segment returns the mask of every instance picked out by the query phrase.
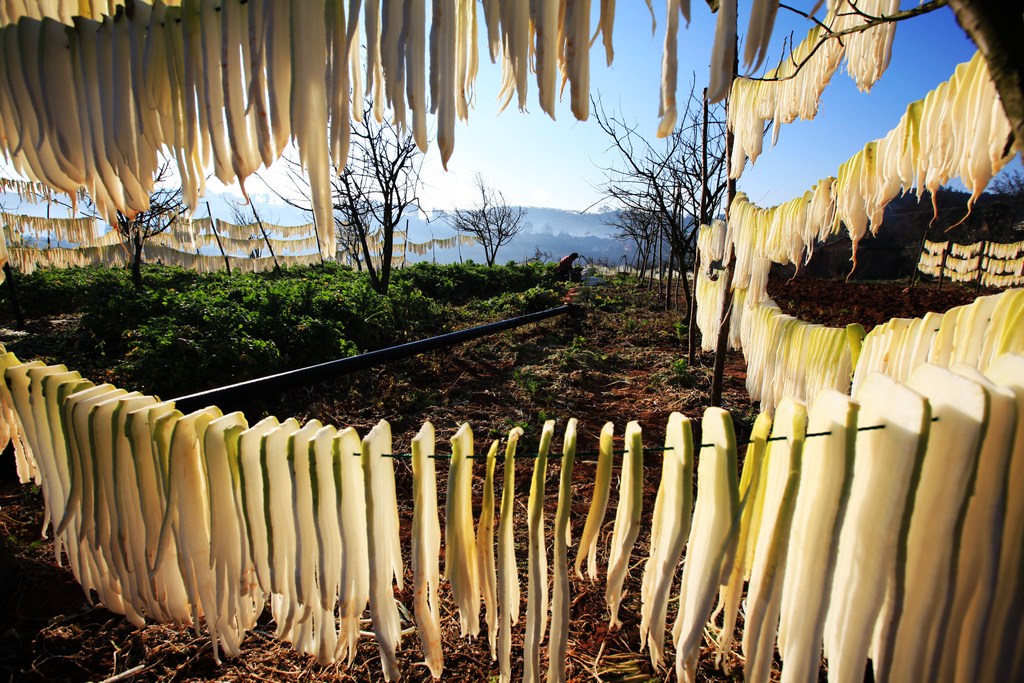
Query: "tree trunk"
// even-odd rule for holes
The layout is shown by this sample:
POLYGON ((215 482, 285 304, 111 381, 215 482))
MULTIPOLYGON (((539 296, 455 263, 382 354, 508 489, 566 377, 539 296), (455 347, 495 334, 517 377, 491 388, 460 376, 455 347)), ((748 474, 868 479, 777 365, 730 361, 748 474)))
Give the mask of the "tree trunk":
POLYGON ((132 280, 135 290, 142 290, 141 263, 143 244, 143 240, 137 236, 134 240, 134 250, 132 264, 132 280))
MULTIPOLYGON (((716 347, 710 401, 711 406, 720 407, 724 381, 724 371, 733 303, 732 286, 735 254, 733 247, 729 245, 723 258, 724 272, 721 276, 724 280, 723 285, 724 293, 722 310, 720 316, 720 325, 716 347)), ((732 202, 736 195, 736 181, 731 178, 731 164, 733 147, 735 143, 734 135, 730 129, 726 135, 727 193, 727 203, 726 218, 728 222, 732 202)), ((733 60, 731 81, 735 80, 738 69, 738 41, 733 60)), ((731 102, 727 102, 727 116, 729 106, 733 106, 731 102)))

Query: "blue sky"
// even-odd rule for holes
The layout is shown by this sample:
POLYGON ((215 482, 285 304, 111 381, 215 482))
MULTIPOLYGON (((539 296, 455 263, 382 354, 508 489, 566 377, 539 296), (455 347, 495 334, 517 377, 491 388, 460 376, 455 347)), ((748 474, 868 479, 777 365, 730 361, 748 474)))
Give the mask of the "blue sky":
MULTIPOLYGON (((533 82, 526 115, 511 107, 499 115, 493 100, 499 88, 500 68, 482 57, 476 104, 468 123, 457 123, 455 150, 446 173, 433 149, 425 159, 423 201, 427 208, 446 208, 472 200, 472 179, 479 171, 488 183, 501 189, 510 203, 582 210, 602 200, 596 187, 603 179, 597 166, 614 160, 606 152, 608 143, 594 121, 576 122, 569 109, 568 95, 559 103, 555 122, 540 112, 533 82)), ((839 165, 869 141, 882 136, 897 124, 908 103, 919 98, 951 75, 956 65, 971 58, 975 48, 956 23, 951 9, 946 8, 898 24, 891 67, 869 94, 859 93, 842 67, 824 93, 818 118, 810 122, 797 122, 783 127, 777 147, 769 147, 740 180, 740 188, 761 205, 777 204, 802 193, 820 178, 835 173, 839 165)), ((619 0, 615 29, 615 61, 607 68, 600 43, 591 49, 591 91, 653 138, 657 120, 665 4, 654 2, 658 28, 651 36, 651 17, 641 0, 619 0)), ((691 25, 680 29, 680 93, 686 88, 693 72, 699 89, 706 84, 715 19, 702 0, 693 0, 691 25)), ((780 56, 782 41, 793 31, 799 40, 809 28, 807 20, 781 9, 769 55, 780 56)), ((750 4, 740 2, 741 39, 750 4)))

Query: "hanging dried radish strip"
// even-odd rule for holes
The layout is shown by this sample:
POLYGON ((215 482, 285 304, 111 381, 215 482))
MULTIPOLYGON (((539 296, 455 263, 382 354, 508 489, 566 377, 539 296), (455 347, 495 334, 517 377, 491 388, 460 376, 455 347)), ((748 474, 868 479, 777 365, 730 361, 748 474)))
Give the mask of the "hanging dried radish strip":
POLYGON ((544 493, 548 454, 554 431, 554 420, 547 420, 543 427, 532 479, 528 505, 528 524, 529 532, 526 630, 524 640, 524 683, 535 683, 540 680, 540 647, 546 626, 548 606, 548 567, 544 533, 544 493))
POLYGON ((426 665, 435 679, 440 679, 444 667, 437 591, 439 579, 439 560, 441 541, 437 502, 435 461, 435 435, 433 425, 427 421, 412 440, 413 498, 412 560, 414 577, 414 614, 426 665))
POLYGON ((605 516, 610 490, 613 455, 613 424, 609 422, 603 426, 600 434, 599 451, 593 496, 579 544, 574 567, 577 577, 584 578, 581 569, 585 556, 588 563, 588 575, 592 582, 597 580, 596 554, 599 534, 605 516))
POLYGON ((486 457, 486 472, 481 511, 477 527, 476 552, 479 565, 479 573, 481 589, 484 601, 489 643, 492 661, 496 659, 496 629, 497 615, 496 574, 493 519, 494 515, 494 472, 498 447, 498 440, 493 441, 486 457))
POLYGON ((712 407, 705 410, 701 426, 701 443, 697 484, 697 493, 680 588, 678 616, 673 628, 673 637, 676 647, 676 674, 679 681, 695 681, 699 648, 719 584, 727 576, 733 562, 739 530, 739 503, 736 443, 732 422, 728 413, 720 408, 712 407))
POLYGON ((642 504, 643 465, 642 436, 639 423, 632 421, 627 424, 625 435, 626 451, 623 461, 619 492, 619 498, 609 551, 609 558, 607 584, 605 595, 610 614, 610 628, 617 629, 622 625, 617 615, 622 594, 622 588, 628 568, 629 558, 639 532, 642 504))
POLYGON ((473 434, 468 424, 463 424, 452 438, 452 457, 450 463, 447 493, 445 523, 445 575, 450 581, 454 600, 459 610, 460 632, 475 637, 479 631, 480 583, 472 511, 472 500, 473 434))
POLYGON ((824 631, 824 652, 829 664, 829 675, 837 680, 861 680, 864 675, 872 635, 887 592, 895 579, 898 549, 904 548, 910 520, 910 506, 931 424, 931 414, 927 399, 879 372, 865 378, 857 397, 860 406, 854 466, 848 504, 838 538, 838 551, 824 631))
POLYGON ((514 531, 514 511, 515 475, 514 464, 515 454, 519 439, 523 434, 522 428, 516 427, 510 431, 505 453, 503 487, 499 525, 497 558, 498 624, 498 651, 501 683, 508 683, 511 679, 511 628, 518 620, 521 595, 515 552, 514 531))
POLYGON ((551 604, 551 625, 548 650, 549 666, 547 677, 547 683, 561 683, 565 681, 567 643, 568 639, 570 598, 569 590, 568 547, 571 543, 571 530, 569 524, 569 517, 572 499, 572 479, 577 437, 575 417, 568 420, 564 439, 561 466, 559 492, 553 537, 553 586, 551 604))
POLYGON ((668 600, 679 559, 688 537, 692 512, 693 444, 690 421, 679 413, 673 412, 669 418, 663 455, 662 477, 655 503, 653 516, 649 557, 645 565, 641 590, 641 620, 640 633, 641 647, 646 643, 649 648, 652 666, 659 668, 664 660, 663 649, 668 600))
POLYGON ((843 518, 851 484, 858 408, 847 396, 828 390, 819 395, 809 410, 807 432, 816 436, 805 441, 802 467, 783 582, 778 641, 779 651, 784 663, 782 681, 816 681, 821 660, 822 637, 838 547, 839 525, 843 518))
POLYGON ((398 528, 391 523, 392 511, 386 507, 392 504, 388 489, 393 487, 394 474, 391 459, 384 456, 392 453, 392 445, 390 425, 382 419, 362 441, 362 464, 365 481, 365 490, 370 587, 370 606, 371 624, 377 639, 381 657, 381 664, 385 681, 398 680, 400 676, 395 652, 399 645, 401 634, 400 619, 396 602, 394 598, 392 553, 394 536, 398 536, 398 528))

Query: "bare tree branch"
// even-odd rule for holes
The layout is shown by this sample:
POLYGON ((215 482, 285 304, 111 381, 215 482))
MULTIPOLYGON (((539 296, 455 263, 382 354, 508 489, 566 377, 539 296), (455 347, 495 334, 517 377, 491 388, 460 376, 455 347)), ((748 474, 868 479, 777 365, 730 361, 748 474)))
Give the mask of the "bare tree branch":
POLYGON ((507 204, 501 191, 488 188, 481 175, 477 174, 474 182, 480 194, 480 202, 477 207, 470 209, 458 209, 445 215, 445 220, 458 232, 472 235, 484 247, 486 264, 490 267, 494 265, 498 249, 506 244, 530 224, 525 221, 526 211, 523 207, 512 207, 507 204))

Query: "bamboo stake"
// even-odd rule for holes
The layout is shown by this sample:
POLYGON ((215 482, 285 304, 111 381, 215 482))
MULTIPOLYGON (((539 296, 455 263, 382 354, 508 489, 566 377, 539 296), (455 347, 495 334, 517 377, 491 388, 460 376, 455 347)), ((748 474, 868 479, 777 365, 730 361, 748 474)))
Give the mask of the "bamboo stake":
POLYGON ((230 267, 230 263, 224 249, 218 232, 216 226, 216 222, 213 218, 209 202, 207 200, 206 204, 208 211, 208 216, 211 222, 211 228, 215 237, 218 247, 224 260, 227 274, 230 275, 231 271, 230 267))

